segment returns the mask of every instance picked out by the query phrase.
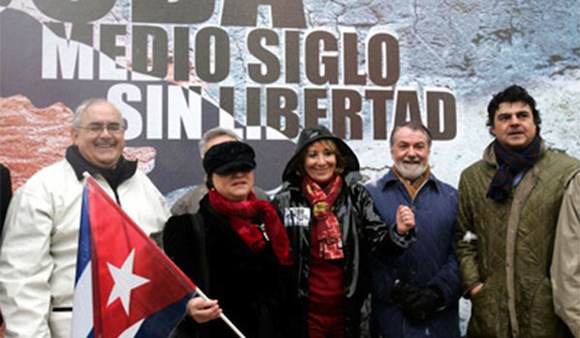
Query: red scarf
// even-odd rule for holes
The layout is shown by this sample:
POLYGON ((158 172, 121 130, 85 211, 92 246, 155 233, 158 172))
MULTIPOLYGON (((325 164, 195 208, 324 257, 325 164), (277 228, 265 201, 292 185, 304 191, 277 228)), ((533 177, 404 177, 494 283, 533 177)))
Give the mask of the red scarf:
POLYGON ((339 174, 333 176, 324 190, 308 176, 303 179, 302 188, 306 196, 312 207, 315 222, 312 229, 316 229, 319 248, 319 256, 327 260, 334 259, 340 259, 344 257, 342 247, 341 234, 337 218, 332 209, 333 205, 339 194, 342 184, 342 178, 339 174))
POLYGON ((291 265, 292 261, 289 250, 289 241, 284 228, 274 208, 269 202, 257 199, 254 193, 250 192, 248 200, 239 202, 231 202, 213 189, 208 192, 210 206, 216 211, 229 217, 229 222, 232 227, 246 244, 252 252, 257 252, 265 246, 268 240, 270 240, 275 254, 282 265, 291 265), (254 224, 256 220, 265 225, 265 236, 256 224, 254 224))

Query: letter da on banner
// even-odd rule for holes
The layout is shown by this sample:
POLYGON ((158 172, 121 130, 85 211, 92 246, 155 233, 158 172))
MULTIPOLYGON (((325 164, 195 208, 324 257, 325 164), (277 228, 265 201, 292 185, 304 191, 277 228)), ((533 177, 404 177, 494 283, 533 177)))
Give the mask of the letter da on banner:
MULTIPOLYGON (((306 23, 303 4, 302 0, 285 1, 247 0, 223 0, 221 24, 225 26, 237 26, 256 27, 259 6, 269 6, 271 11, 273 27, 280 28, 306 28, 306 23)), ((178 24, 199 24, 209 20, 216 6, 216 0, 132 0, 132 21, 143 23, 178 24)), ((88 23, 102 18, 111 11, 115 4, 116 0, 83 1, 79 0, 33 0, 34 4, 43 14, 58 21, 76 23, 88 23)))

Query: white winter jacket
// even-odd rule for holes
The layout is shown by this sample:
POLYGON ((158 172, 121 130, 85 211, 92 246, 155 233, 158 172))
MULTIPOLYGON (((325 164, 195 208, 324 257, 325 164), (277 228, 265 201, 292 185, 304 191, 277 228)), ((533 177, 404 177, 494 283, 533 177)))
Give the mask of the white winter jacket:
MULTIPOLYGON (((8 210, 0 250, 0 307, 6 322, 6 337, 70 337, 74 283, 83 186, 83 182, 78 180, 72 166, 64 160, 43 169, 33 176, 15 194, 8 210)), ((121 183, 117 190, 121 206, 134 221, 147 233, 161 231, 170 213, 163 196, 145 174, 137 171, 133 176, 121 183)), ((96 179, 115 201, 114 193, 102 176, 96 175, 96 179)))

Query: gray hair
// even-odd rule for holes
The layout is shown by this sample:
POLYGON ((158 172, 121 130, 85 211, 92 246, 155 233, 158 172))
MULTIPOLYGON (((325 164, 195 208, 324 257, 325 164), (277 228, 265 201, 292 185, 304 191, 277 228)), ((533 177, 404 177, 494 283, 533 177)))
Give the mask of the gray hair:
POLYGON ((394 145, 394 136, 397 131, 402 128, 406 127, 414 131, 420 131, 424 133, 427 137, 428 144, 429 148, 431 148, 432 142, 432 137, 431 133, 426 126, 419 122, 413 121, 407 121, 402 124, 395 127, 392 131, 390 137, 390 146, 393 147, 394 145))
POLYGON ((227 136, 231 137, 237 141, 243 141, 233 130, 221 127, 214 127, 214 128, 207 130, 203 135, 199 142, 199 152, 202 159, 205 153, 205 148, 208 142, 217 137, 222 136, 227 136))
POLYGON ((122 122, 122 127, 127 128, 126 121, 122 116, 122 115, 116 107, 107 100, 103 98, 92 98, 84 101, 76 108, 73 119, 72 124, 75 129, 80 130, 82 117, 89 107, 97 103, 103 103, 103 102, 111 104, 117 112, 121 118, 122 122))

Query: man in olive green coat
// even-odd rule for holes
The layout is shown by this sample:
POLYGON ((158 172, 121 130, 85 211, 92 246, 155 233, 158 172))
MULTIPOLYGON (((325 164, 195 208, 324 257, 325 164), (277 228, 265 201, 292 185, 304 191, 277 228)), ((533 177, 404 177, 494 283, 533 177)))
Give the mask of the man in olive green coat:
POLYGON ((473 307, 468 329, 468 337, 564 337, 569 334, 568 328, 555 314, 552 297, 550 270, 556 226, 564 189, 580 167, 580 161, 564 154, 546 149, 540 134, 540 116, 533 98, 520 86, 511 86, 494 96, 488 107, 488 126, 495 139, 486 149, 482 159, 463 171, 460 177, 458 203, 457 253, 465 296, 471 298, 473 307))

